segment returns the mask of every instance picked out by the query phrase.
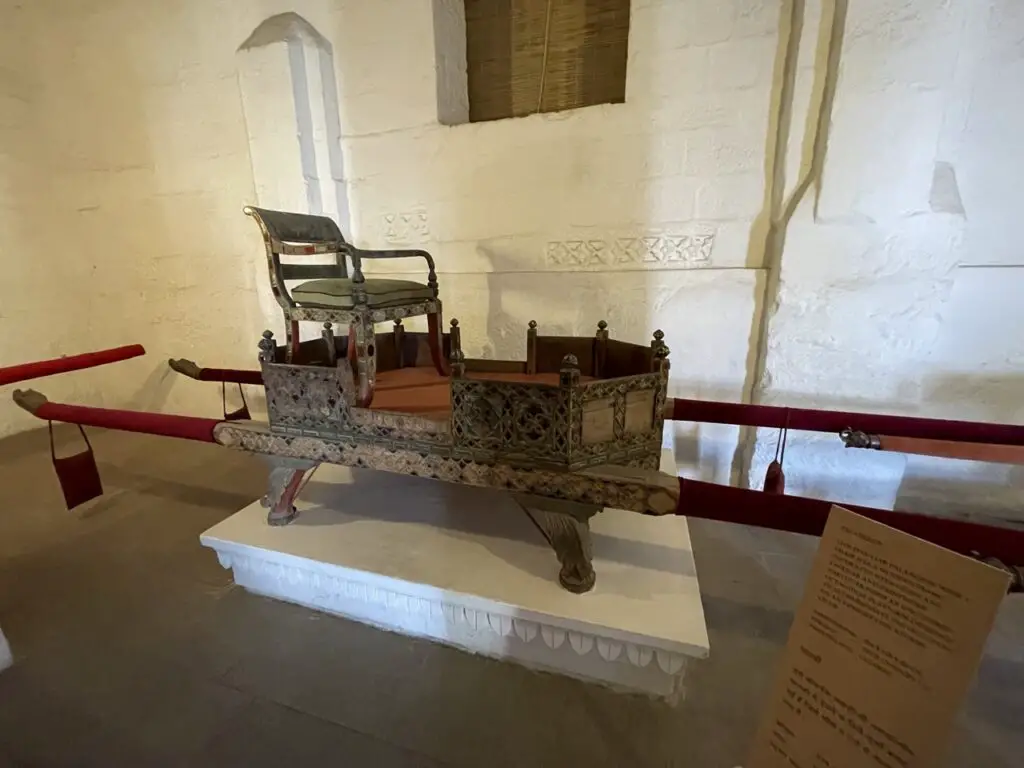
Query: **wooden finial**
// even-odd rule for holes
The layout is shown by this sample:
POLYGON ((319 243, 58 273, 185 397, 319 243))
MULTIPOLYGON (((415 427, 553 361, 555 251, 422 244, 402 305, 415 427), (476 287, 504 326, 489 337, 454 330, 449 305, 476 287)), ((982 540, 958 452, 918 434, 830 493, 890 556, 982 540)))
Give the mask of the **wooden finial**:
POLYGON ((336 342, 333 330, 333 324, 330 322, 323 322, 322 338, 325 344, 327 361, 328 365, 332 366, 336 365, 337 357, 337 351, 336 342))
POLYGON ((527 337, 527 351, 526 374, 537 374, 537 322, 531 319, 528 324, 527 337))
POLYGON ((259 352, 259 360, 262 362, 274 363, 276 358, 276 344, 273 338, 273 332, 269 330, 265 330, 262 334, 262 338, 258 344, 259 352))
POLYGON ((576 387, 579 383, 580 372, 578 360, 575 355, 570 353, 565 355, 562 360, 559 373, 561 387, 576 387))
POLYGON ((594 344, 593 369, 592 373, 595 378, 603 378, 606 367, 607 353, 609 334, 607 329, 608 325, 605 320, 598 321, 598 328, 594 344))
POLYGON ((398 368, 405 368, 404 338, 404 328, 401 317, 394 320, 393 335, 393 343, 395 348, 397 365, 398 368))
POLYGON ((652 371, 667 371, 669 364, 668 359, 669 353, 669 349, 663 340, 665 334, 660 330, 656 330, 653 335, 653 339, 651 343, 652 361, 652 371))
POLYGON ((449 341, 450 345, 449 359, 452 378, 461 378, 465 372, 465 357, 461 347, 461 331, 458 324, 458 320, 454 318, 450 321, 449 341))

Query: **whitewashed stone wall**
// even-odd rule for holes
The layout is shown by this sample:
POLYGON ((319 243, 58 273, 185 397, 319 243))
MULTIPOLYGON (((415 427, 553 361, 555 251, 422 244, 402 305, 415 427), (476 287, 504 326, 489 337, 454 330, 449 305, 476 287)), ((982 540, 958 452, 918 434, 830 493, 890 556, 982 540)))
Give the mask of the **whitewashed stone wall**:
MULTIPOLYGON (((764 402, 1024 423, 1020 295, 1024 284, 1024 254, 1016 242, 1007 204, 1010 181, 1024 171, 1024 157, 1010 149, 1009 137, 1024 128, 1023 48, 1024 12, 1013 0, 982 3, 919 0, 909 3, 851 2, 820 197, 805 199, 789 227, 781 265, 779 294, 767 316, 768 354, 758 393, 764 402)), ((939 512, 996 514, 1021 518, 1024 496, 1020 470, 1011 467, 847 451, 829 437, 796 436, 787 455, 789 486, 796 492, 855 502, 939 512)), ((751 477, 759 482, 778 436, 762 434, 751 477)))
MULTIPOLYGON (((604 318, 617 336, 642 341, 661 326, 672 349, 674 393, 713 398, 1011 420, 1021 419, 1018 289, 1024 259, 1016 242, 1016 181, 1022 176, 1021 11, 1015 0, 867 0, 849 5, 821 178, 797 196, 811 165, 814 111, 823 87, 822 39, 834 19, 832 2, 805 1, 787 138, 774 148, 789 4, 778 0, 633 0, 626 103, 482 124, 463 124, 458 2, 418 0, 260 2, 120 0, 75 4, 35 0, 1 29, 0 94, 23 93, 0 126, 5 195, 0 202, 0 246, 26 255, 0 289, 0 364, 134 341, 146 343, 151 356, 110 369, 47 380, 39 388, 59 398, 214 414, 220 402, 216 389, 172 378, 162 369, 168 355, 245 368, 262 327, 279 325, 273 304, 258 298, 265 271, 258 232, 239 210, 261 198, 252 147, 265 121, 246 116, 277 108, 273 88, 239 88, 240 46, 267 18, 289 11, 300 15, 332 48, 344 159, 333 168, 317 155, 318 179, 343 166, 354 240, 362 246, 426 247, 436 255, 448 313, 458 315, 471 354, 522 356, 526 322, 536 318, 544 331, 588 333, 604 318), (797 203, 778 252, 765 248, 774 190, 797 203)), ((791 489, 860 503, 1011 508, 1020 501, 1013 470, 844 451, 833 438, 793 437, 786 458, 791 489)), ((681 429, 680 462, 686 472, 723 481, 747 465, 735 455, 736 429, 703 426, 681 429)), ((776 435, 759 436, 749 480, 759 485, 776 435)), ((0 396, 0 434, 32 425, 0 396)))

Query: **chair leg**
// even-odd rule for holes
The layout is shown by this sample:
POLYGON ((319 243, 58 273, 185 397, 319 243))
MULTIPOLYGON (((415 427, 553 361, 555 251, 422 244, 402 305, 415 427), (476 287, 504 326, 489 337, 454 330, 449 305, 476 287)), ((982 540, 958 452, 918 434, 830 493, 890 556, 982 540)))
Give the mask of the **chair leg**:
POLYGON ((374 329, 373 323, 363 319, 358 319, 350 326, 349 347, 349 360, 354 363, 354 371, 357 383, 357 406, 365 408, 369 407, 372 401, 374 392, 376 372, 376 355, 374 329))
POLYGON ((299 322, 285 318, 286 332, 286 362, 289 364, 298 364, 300 339, 299 326, 299 322))
POLYGON ((442 322, 441 313, 428 313, 428 343, 433 364, 438 373, 442 376, 449 376, 450 374, 448 363, 443 354, 442 322))

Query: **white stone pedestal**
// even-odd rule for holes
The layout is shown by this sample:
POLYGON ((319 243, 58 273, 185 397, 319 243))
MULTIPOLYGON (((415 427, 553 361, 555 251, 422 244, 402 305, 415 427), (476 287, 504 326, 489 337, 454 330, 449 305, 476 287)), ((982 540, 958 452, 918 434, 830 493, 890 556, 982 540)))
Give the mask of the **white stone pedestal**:
POLYGON ((222 566, 233 569, 234 581, 248 590, 411 635, 422 636, 479 653, 629 689, 674 699, 680 692, 688 659, 706 657, 709 645, 686 519, 678 517, 657 518, 608 509, 591 519, 596 585, 590 593, 575 596, 558 586, 556 556, 532 522, 510 497, 500 492, 387 473, 322 465, 300 495, 298 520, 286 527, 268 527, 265 510, 257 501, 204 533, 200 542, 216 551, 222 566))

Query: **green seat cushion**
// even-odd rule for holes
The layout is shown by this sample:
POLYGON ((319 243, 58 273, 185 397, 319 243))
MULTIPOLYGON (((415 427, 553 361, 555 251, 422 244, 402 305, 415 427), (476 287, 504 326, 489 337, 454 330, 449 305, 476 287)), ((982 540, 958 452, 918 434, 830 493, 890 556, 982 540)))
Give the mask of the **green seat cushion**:
MULTIPOLYGON (((305 307, 326 307, 342 309, 351 309, 354 305, 352 280, 344 278, 328 278, 304 282, 292 289, 291 294, 297 305, 305 307)), ((371 307, 389 307, 419 302, 433 298, 432 289, 426 285, 412 281, 374 278, 366 280, 362 285, 367 297, 367 305, 371 307)))

